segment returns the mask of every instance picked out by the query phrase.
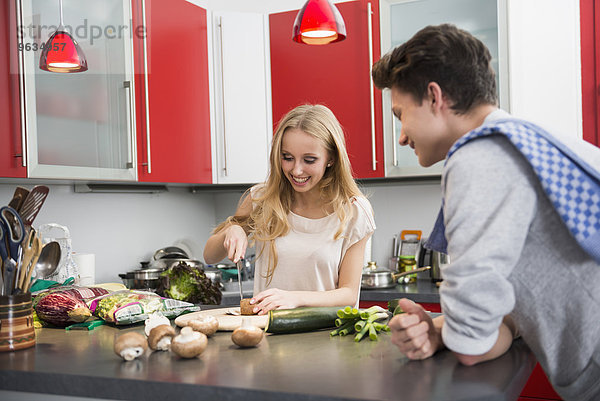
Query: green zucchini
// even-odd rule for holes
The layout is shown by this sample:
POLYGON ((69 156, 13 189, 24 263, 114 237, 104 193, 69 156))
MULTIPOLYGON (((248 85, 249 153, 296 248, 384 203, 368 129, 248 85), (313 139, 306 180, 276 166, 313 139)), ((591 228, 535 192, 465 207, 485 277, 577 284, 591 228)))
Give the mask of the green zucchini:
POLYGON ((335 321, 338 317, 337 312, 341 307, 299 307, 301 308, 274 310, 269 311, 269 319, 265 328, 265 332, 269 333, 280 334, 295 333, 311 331, 335 327, 335 321))

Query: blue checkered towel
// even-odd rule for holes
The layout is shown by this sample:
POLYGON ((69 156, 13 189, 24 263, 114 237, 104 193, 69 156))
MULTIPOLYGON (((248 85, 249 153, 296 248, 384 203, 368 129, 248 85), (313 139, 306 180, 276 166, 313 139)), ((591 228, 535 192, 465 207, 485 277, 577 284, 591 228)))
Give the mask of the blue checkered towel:
MULTIPOLYGON (((543 129, 529 122, 513 119, 504 119, 495 121, 471 131, 459 139, 451 148, 446 158, 446 163, 456 150, 472 139, 495 134, 505 135, 530 163, 548 197, 576 240, 588 254, 600 263, 600 173, 580 158, 570 149, 558 141, 543 129)), ((442 207, 428 241, 426 247, 447 253, 442 199, 442 207)))

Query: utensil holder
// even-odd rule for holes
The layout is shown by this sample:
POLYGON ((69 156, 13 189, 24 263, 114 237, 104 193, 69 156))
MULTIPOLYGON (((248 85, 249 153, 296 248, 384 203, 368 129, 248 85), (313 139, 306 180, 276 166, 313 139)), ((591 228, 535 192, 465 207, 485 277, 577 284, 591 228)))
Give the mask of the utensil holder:
POLYGON ((32 298, 30 292, 17 295, 0 296, 0 352, 13 351, 29 348, 35 346, 35 334, 32 309, 32 298))

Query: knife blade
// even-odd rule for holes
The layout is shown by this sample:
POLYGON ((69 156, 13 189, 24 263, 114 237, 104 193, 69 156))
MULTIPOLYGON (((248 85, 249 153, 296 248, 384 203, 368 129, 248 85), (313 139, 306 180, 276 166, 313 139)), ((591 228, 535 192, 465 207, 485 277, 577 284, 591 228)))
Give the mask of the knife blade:
POLYGON ((243 299, 242 284, 241 273, 242 268, 243 270, 243 258, 241 258, 237 263, 237 267, 238 283, 239 287, 240 301, 243 299))

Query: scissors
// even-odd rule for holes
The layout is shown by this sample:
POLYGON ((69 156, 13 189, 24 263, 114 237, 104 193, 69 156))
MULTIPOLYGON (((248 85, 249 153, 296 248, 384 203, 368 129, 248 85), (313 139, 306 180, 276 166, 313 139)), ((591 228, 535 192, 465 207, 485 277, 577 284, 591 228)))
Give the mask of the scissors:
POLYGON ((6 241, 6 247, 4 251, 2 251, 2 245, 0 245, 0 253, 4 260, 8 258, 18 261, 20 247, 25 235, 25 229, 21 218, 17 212, 11 206, 5 206, 0 209, 0 219, 2 226, 3 235, 2 236, 2 242, 6 241), (6 256, 4 253, 5 250, 6 256))

